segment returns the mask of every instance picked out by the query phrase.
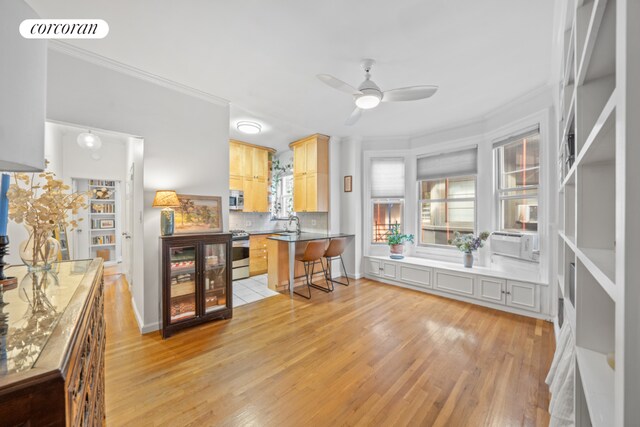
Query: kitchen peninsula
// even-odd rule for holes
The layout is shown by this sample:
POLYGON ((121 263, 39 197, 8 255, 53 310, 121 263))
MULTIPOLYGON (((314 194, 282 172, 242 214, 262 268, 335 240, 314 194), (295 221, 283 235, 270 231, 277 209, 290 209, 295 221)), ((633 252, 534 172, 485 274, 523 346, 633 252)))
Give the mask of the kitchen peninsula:
POLYGON ((287 232, 274 235, 268 237, 267 247, 268 253, 268 284, 269 288, 279 291, 289 288, 290 295, 293 295, 294 284, 295 278, 304 277, 304 269, 302 263, 295 260, 295 256, 304 252, 307 243, 311 241, 325 240, 328 246, 331 239, 342 238, 352 239, 356 236, 352 234, 337 233, 333 234, 323 233, 309 233, 303 232, 299 234, 292 232, 287 232))

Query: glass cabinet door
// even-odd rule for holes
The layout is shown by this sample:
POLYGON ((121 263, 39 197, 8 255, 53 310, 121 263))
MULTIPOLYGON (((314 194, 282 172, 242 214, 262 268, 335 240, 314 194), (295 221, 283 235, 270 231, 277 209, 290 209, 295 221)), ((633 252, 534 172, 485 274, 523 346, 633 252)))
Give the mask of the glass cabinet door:
POLYGON ((170 289, 169 293, 170 307, 170 322, 174 323, 189 319, 196 317, 196 246, 188 246, 186 247, 174 247, 170 248, 170 289))
POLYGON ((227 286, 226 252, 227 246, 225 243, 209 244, 204 245, 204 285, 205 315, 226 306, 228 296, 226 293, 227 286))

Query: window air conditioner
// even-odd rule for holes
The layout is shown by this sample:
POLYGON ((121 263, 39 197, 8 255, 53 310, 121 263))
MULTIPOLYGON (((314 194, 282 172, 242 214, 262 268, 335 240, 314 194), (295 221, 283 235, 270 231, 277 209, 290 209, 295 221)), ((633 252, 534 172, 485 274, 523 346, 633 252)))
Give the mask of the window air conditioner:
POLYGON ((524 233, 492 232, 490 239, 490 250, 492 254, 510 257, 524 260, 537 262, 539 259, 539 239, 537 234, 524 233))

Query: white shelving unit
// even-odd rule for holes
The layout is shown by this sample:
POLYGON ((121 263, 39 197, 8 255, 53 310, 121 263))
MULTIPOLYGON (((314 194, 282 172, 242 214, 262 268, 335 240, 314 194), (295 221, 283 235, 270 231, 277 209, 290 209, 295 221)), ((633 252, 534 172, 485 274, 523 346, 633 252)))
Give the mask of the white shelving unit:
POLYGON ((615 426, 640 425, 640 371, 638 362, 640 355, 638 303, 640 299, 640 256, 638 240, 640 236, 640 171, 636 166, 640 157, 640 112, 637 107, 640 96, 640 32, 637 21, 640 11, 640 6, 629 0, 569 0, 567 4, 567 28, 563 29, 562 79, 558 94, 558 129, 559 143, 558 172, 559 186, 558 203, 559 223, 558 242, 558 295, 562 301, 564 320, 569 322, 576 343, 575 420, 578 426, 615 426), (608 353, 615 353, 615 371, 607 364, 608 353), (620 8, 626 11, 633 9, 636 14, 621 13, 620 8), (575 285, 571 280, 570 270, 574 271, 575 285))
POLYGON ((89 210, 86 214, 86 223, 83 228, 88 232, 80 238, 87 240, 79 245, 80 255, 92 258, 102 255, 105 260, 105 265, 113 265, 121 260, 121 195, 119 191, 119 182, 111 180, 83 179, 76 179, 77 189, 81 191, 107 190, 110 196, 100 199, 97 195, 88 199, 89 210))

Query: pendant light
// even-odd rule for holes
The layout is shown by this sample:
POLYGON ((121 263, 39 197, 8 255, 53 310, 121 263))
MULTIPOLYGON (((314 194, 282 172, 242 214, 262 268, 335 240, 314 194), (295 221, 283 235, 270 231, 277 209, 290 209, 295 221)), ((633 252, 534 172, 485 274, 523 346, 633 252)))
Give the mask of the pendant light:
POLYGON ((80 147, 94 151, 101 149, 102 142, 100 138, 96 135, 91 132, 91 129, 86 132, 80 133, 77 138, 77 142, 80 147))

